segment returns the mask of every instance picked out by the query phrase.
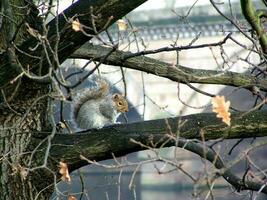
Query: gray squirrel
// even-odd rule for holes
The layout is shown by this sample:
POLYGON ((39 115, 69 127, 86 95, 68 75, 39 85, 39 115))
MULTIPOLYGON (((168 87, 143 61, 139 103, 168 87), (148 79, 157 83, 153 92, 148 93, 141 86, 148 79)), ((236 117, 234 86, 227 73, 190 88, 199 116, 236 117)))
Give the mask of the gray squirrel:
POLYGON ((124 113, 128 111, 128 104, 124 96, 118 93, 111 94, 110 89, 110 85, 104 78, 98 77, 94 79, 96 86, 79 90, 74 93, 73 98, 73 117, 76 124, 78 128, 85 129, 101 128, 107 125, 114 124, 116 120, 120 113, 124 113))

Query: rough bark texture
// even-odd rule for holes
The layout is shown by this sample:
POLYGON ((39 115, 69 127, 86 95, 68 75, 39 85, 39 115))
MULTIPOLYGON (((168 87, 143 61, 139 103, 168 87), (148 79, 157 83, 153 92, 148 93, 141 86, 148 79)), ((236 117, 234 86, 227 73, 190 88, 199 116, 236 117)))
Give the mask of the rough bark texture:
MULTIPOLYGON (((1 155, 0 170, 0 187, 1 199, 19 199, 23 200, 28 199, 34 199, 37 193, 46 186, 48 182, 45 181, 46 176, 41 177, 39 173, 45 174, 45 172, 35 171, 34 175, 30 172, 28 176, 24 176, 27 171, 24 167, 30 167, 28 165, 30 153, 27 153, 27 148, 31 140, 31 131, 41 131, 47 122, 45 117, 47 112, 46 108, 47 106, 47 98, 42 98, 37 101, 43 94, 47 93, 47 89, 32 83, 33 82, 28 83, 24 80, 24 86, 20 85, 13 99, 5 103, 1 103, 0 114, 1 112, 0 121, 0 149, 1 155), (40 176, 39 180, 32 180, 39 176, 40 176), (24 134, 20 134, 23 129, 24 134)), ((43 193, 39 199, 46 199, 50 193, 43 193)), ((30 164, 35 166, 36 161, 30 164)))
MULTIPOLYGON (((0 84, 1 89, 0 102, 0 150, 1 154, 0 161, 0 199, 6 200, 21 199, 19 200, 34 199, 34 197, 43 187, 48 185, 44 181, 38 180, 39 185, 32 182, 33 174, 29 173, 29 176, 25 176, 28 159, 30 154, 26 153, 28 145, 31 139, 30 131, 41 131, 45 121, 47 103, 47 99, 43 98, 38 101, 35 100, 48 92, 47 87, 37 85, 27 80, 18 79, 8 86, 4 88, 4 85, 0 84), (24 134, 17 134, 23 130, 24 134)), ((0 67, 0 80, 4 79, 8 76, 13 78, 17 76, 17 72, 16 65, 18 61, 15 54, 14 45, 20 45, 28 36, 25 23, 28 23, 30 26, 35 27, 32 23, 32 19, 38 22, 36 10, 31 1, 9 0, 2 0, 0 6, 0 8, 5 17, 1 15, 3 22, 0 29, 0 53, 7 52, 0 55, 1 61, 5 60, 0 67)), ((47 199, 47 195, 41 194, 39 199, 47 199)), ((50 195, 51 192, 46 194, 50 195)))

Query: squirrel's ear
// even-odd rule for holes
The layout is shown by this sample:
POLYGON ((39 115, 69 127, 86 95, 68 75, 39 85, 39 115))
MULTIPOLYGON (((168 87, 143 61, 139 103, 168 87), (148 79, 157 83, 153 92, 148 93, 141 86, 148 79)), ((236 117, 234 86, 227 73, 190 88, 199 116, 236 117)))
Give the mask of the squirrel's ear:
POLYGON ((114 94, 113 97, 114 99, 118 99, 119 97, 119 95, 118 94, 114 94))

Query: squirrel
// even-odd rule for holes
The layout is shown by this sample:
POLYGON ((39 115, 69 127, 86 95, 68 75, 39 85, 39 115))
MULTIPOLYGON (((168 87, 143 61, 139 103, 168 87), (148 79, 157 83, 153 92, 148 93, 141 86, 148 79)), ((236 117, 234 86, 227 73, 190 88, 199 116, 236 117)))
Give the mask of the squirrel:
POLYGON ((79 90, 74 94, 73 99, 73 117, 76 124, 79 128, 84 129, 95 129, 93 128, 99 129, 107 125, 114 124, 120 113, 124 113, 128 111, 128 104, 124 96, 118 93, 111 94, 110 89, 110 85, 104 78, 94 77, 96 85, 95 87, 87 88, 79 90))

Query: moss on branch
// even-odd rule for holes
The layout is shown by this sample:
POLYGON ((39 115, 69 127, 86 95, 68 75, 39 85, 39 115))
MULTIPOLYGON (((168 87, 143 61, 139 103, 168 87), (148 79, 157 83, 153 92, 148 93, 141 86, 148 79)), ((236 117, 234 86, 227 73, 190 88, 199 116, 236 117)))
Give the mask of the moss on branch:
POLYGON ((267 36, 265 32, 264 28, 260 20, 260 16, 261 17, 255 10, 253 5, 252 0, 240 0, 242 12, 247 21, 251 26, 252 28, 256 33, 258 38, 263 52, 266 58, 267 54, 267 36))
MULTIPOLYGON (((164 147, 173 146, 176 142, 169 140, 166 134, 172 134, 176 135, 179 131, 180 138, 193 139, 202 139, 209 140, 222 138, 227 139, 259 137, 267 136, 267 111, 255 111, 242 116, 245 113, 234 113, 232 116, 232 120, 230 128, 220 121, 222 120, 217 119, 214 113, 204 113, 172 118, 163 119, 140 122, 128 124, 119 124, 107 127, 97 130, 90 130, 74 134, 56 134, 52 142, 53 143, 50 154, 53 159, 58 161, 62 159, 66 160, 74 170, 85 164, 79 157, 81 154, 92 160, 104 160, 112 157, 113 152, 116 156, 120 156, 144 149, 140 146, 131 142, 131 138, 147 145, 153 138, 154 143, 158 143, 158 147, 164 143, 164 147), (178 130, 178 122, 185 122, 178 130)), ((38 143, 39 136, 41 140, 45 137, 45 133, 37 133, 33 135, 38 143)))

